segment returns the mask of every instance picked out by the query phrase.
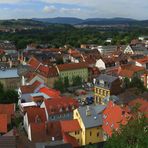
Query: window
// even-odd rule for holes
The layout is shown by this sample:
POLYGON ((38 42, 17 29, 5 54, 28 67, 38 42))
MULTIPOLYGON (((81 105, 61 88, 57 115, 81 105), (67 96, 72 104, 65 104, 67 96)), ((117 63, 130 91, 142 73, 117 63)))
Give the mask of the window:
POLYGON ((90 130, 90 136, 92 136, 92 132, 90 130))
POLYGON ((99 131, 97 134, 97 137, 99 137, 99 131))

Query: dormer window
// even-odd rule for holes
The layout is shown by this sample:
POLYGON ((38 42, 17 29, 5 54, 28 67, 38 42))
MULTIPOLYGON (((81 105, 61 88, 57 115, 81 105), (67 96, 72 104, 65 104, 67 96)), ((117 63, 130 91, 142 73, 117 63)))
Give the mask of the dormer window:
POLYGON ((107 115, 104 114, 103 117, 105 120, 107 117, 107 115))

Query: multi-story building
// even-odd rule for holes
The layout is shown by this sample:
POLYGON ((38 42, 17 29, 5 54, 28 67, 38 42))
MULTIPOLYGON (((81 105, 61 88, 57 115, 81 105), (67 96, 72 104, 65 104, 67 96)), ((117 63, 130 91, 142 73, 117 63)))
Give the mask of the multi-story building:
POLYGON ((95 84, 95 102, 96 104, 99 103, 101 104, 103 99, 104 98, 111 95, 115 95, 119 93, 120 93, 121 89, 121 82, 119 78, 114 76, 103 74, 99 75, 96 79, 95 84))
POLYGON ((73 135, 77 140, 79 144, 80 145, 84 145, 96 143, 101 142, 103 141, 103 137, 102 124, 103 124, 102 119, 102 113, 105 108, 105 106, 101 105, 93 105, 91 106, 87 106, 79 107, 78 109, 74 110, 74 116, 73 118, 78 120, 79 124, 81 128, 82 129, 77 132, 75 132, 75 135, 73 135))
POLYGON ((80 63, 73 63, 67 64, 57 65, 57 69, 60 76, 60 77, 64 79, 66 77, 68 77, 70 83, 72 83, 73 78, 77 76, 81 77, 84 82, 87 82, 88 78, 88 64, 84 62, 80 63))

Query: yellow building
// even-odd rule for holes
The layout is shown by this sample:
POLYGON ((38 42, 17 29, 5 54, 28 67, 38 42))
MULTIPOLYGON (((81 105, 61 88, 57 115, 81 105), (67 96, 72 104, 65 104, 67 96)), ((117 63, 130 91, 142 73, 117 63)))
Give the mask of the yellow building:
POLYGON ((96 79, 94 91, 95 91, 95 101, 96 105, 97 103, 101 104, 103 103, 103 99, 108 96, 113 95, 114 95, 118 94, 121 90, 121 82, 119 78, 114 76, 103 74, 102 74, 96 79))
POLYGON ((103 140, 102 122, 102 112, 105 108, 105 106, 101 105, 95 105, 97 106, 92 105, 90 106, 84 106, 79 108, 75 110, 74 111, 74 116, 73 118, 78 120, 79 124, 81 128, 82 129, 78 132, 73 134, 72 136, 75 137, 81 146, 84 145, 96 143, 104 141, 103 140))

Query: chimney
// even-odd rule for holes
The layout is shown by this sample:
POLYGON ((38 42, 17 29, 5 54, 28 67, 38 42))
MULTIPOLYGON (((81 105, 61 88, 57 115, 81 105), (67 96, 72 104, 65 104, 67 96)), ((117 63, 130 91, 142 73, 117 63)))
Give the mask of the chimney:
POLYGON ((87 106, 86 111, 86 116, 91 116, 91 113, 90 108, 91 107, 87 106))

